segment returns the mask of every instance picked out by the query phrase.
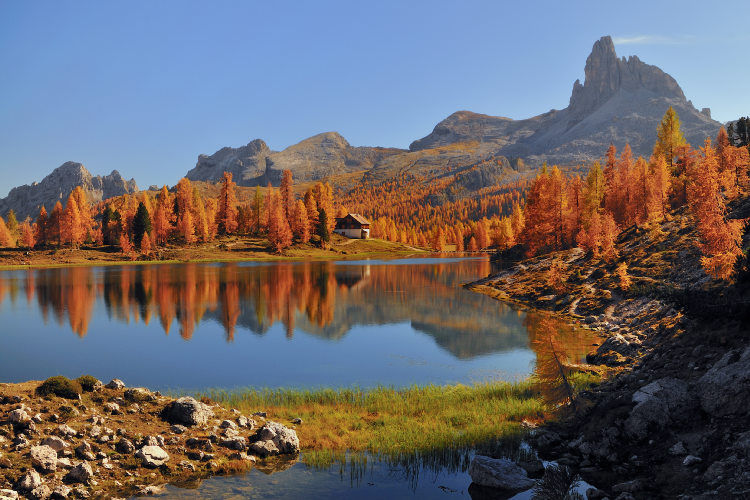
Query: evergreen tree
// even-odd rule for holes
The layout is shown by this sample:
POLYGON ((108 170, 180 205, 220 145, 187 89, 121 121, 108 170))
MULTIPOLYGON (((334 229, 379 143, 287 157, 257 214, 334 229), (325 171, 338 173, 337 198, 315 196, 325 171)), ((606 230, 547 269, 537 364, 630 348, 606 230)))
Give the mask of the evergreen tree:
POLYGON ((141 244, 145 234, 150 234, 152 230, 152 222, 146 206, 143 202, 140 202, 137 209, 133 222, 133 242, 137 248, 141 249, 141 244))
POLYGON ((320 239, 322 249, 327 247, 326 246, 330 240, 330 235, 328 219, 325 209, 321 208, 318 211, 318 220, 317 225, 316 232, 320 239))

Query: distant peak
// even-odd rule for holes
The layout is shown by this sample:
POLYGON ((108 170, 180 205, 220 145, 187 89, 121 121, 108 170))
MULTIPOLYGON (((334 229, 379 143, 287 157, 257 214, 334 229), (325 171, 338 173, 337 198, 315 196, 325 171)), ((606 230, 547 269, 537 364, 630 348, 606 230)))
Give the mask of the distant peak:
POLYGON ((656 66, 645 64, 636 56, 618 58, 615 49, 611 36, 603 36, 594 43, 585 65, 585 80, 582 85, 578 79, 574 84, 570 100, 569 108, 574 117, 581 118, 597 109, 621 89, 632 91, 643 89, 650 91, 660 96, 685 100, 684 94, 675 80, 656 66))

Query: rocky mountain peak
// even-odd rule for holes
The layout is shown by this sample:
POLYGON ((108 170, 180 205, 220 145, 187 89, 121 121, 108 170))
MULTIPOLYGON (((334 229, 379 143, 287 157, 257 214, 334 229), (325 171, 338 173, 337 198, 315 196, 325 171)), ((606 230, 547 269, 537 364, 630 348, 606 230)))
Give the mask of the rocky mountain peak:
POLYGON ((578 79, 574 84, 570 100, 569 109, 573 117, 580 118, 593 112, 615 95, 618 91, 623 90, 634 92, 641 90, 646 90, 662 97, 674 98, 685 102, 685 97, 681 89, 675 80, 656 66, 644 63, 636 56, 618 58, 611 36, 604 36, 595 42, 585 64, 585 81, 583 85, 578 79))
POLYGON ((133 193, 138 190, 135 180, 125 181, 117 170, 106 176, 92 175, 81 163, 69 161, 56 168, 41 181, 26 185, 15 187, 11 190, 6 198, 0 200, 0 215, 5 216, 8 210, 13 209, 16 213, 19 220, 23 220, 28 216, 35 218, 43 204, 49 212, 58 200, 65 205, 69 195, 77 186, 81 186, 87 194, 90 202, 94 203, 115 196, 119 196, 126 193, 133 193))

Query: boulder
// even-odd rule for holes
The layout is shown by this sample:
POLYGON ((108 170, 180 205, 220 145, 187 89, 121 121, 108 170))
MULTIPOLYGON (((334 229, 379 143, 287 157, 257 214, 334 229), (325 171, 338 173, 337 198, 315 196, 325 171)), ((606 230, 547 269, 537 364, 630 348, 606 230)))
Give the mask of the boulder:
POLYGON ((56 471, 57 467, 57 452, 52 447, 45 445, 38 446, 35 446, 30 449, 30 454, 33 468, 34 467, 42 473, 52 473, 56 471))
POLYGON ((30 470, 30 471, 20 477, 16 485, 16 488, 21 491, 31 491, 39 486, 43 484, 41 477, 38 472, 34 470, 30 470))
POLYGON ((156 398, 148 389, 140 387, 126 389, 124 393, 124 398, 128 401, 134 402, 138 403, 146 401, 152 401, 156 399, 156 398))
POLYGON ((115 446, 115 450, 119 453, 126 454, 134 453, 135 447, 133 443, 129 440, 125 438, 121 438, 115 446))
POLYGON ((141 459, 144 467, 155 468, 160 466, 167 462, 170 458, 167 452, 158 446, 143 446, 135 455, 136 457, 141 459))
POLYGON ((70 488, 64 485, 59 485, 52 491, 51 498, 56 499, 63 499, 68 498, 71 492, 70 488))
POLYGON ((9 413, 8 418, 11 423, 16 424, 21 424, 21 425, 29 423, 31 421, 31 417, 28 414, 23 408, 19 408, 14 410, 9 413))
POLYGON ((93 471, 90 465, 86 462, 81 462, 71 469, 65 476, 63 480, 68 483, 80 483, 87 484, 93 476, 93 471))
POLYGON ((29 494, 29 498, 32 500, 47 500, 51 496, 52 492, 48 486, 43 484, 32 490, 29 494))
POLYGON ((17 500, 19 497, 17 492, 13 490, 7 489, 0 489, 0 500, 17 500))
POLYGON ((48 446, 54 450, 59 453, 63 451, 69 447, 68 443, 58 437, 54 436, 50 436, 42 440, 41 444, 48 446))
POLYGON ((118 379, 112 379, 105 387, 109 389, 121 389, 125 387, 125 383, 122 380, 118 379))
POLYGON ((481 486, 514 491, 518 491, 528 489, 534 486, 534 481, 529 478, 525 470, 510 460, 506 459, 496 459, 479 455, 475 455, 469 466, 468 472, 473 482, 481 486))
POLYGON ((237 437, 224 438, 219 441, 219 445, 233 450, 244 451, 247 447, 247 442, 245 438, 241 436, 235 436, 237 437))
POLYGON ((263 457, 270 455, 298 453, 300 449, 298 436, 294 430, 276 422, 268 421, 264 425, 256 434, 253 438, 254 443, 251 446, 251 450, 263 457))
POLYGON ((711 416, 742 415, 747 414, 750 410, 750 406, 746 403, 750 397, 750 347, 746 347, 744 351, 734 350, 728 352, 710 369, 697 381, 696 388, 702 409, 711 416))
POLYGON ((645 385, 633 394, 632 400, 636 403, 625 422, 625 429, 628 435, 636 440, 642 440, 647 436, 650 430, 661 430, 671 423, 684 421, 692 416, 697 406, 697 402, 692 394, 688 390, 688 384, 681 380, 672 378, 663 378, 645 385))
POLYGON ((279 451, 278 447, 273 443, 275 442, 268 440, 270 441, 260 441, 252 443, 249 448, 252 452, 256 454, 262 458, 269 456, 278 455, 279 451))
POLYGON ((162 410, 161 417, 170 423, 175 424, 181 424, 190 426, 195 425, 202 425, 207 423, 209 418, 213 416, 213 410, 207 405, 198 401, 191 397, 182 397, 170 403, 162 410))

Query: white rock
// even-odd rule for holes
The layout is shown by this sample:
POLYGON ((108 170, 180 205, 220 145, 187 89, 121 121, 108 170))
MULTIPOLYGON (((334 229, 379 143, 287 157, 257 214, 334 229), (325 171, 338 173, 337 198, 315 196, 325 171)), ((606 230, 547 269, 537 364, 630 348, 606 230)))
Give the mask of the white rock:
POLYGON ((57 467, 57 452, 49 446, 45 445, 38 446, 35 446, 30 449, 30 454, 33 466, 44 473, 48 473, 55 472, 57 467))
POLYGON ((135 457, 141 458, 144 466, 154 468, 161 466, 170 459, 168 453, 159 446, 145 446, 135 453, 135 457))

